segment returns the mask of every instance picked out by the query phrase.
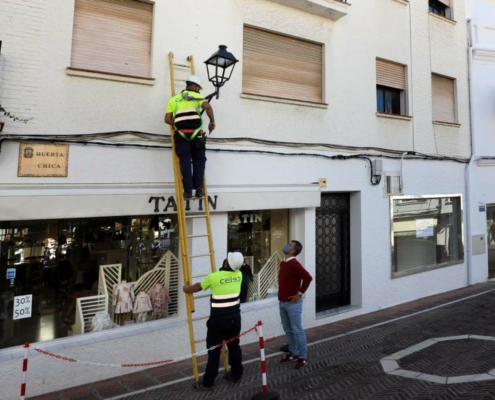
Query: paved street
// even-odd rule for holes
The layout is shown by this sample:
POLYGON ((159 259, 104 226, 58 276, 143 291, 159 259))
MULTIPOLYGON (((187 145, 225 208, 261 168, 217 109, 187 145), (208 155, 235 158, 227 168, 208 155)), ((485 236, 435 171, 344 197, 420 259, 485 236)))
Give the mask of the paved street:
MULTIPOLYGON (((485 376, 485 381, 450 384, 444 384, 392 375, 385 373, 380 362, 383 358, 432 338, 442 338, 463 335, 478 335, 487 338, 495 337, 495 284, 488 283, 433 297, 374 313, 309 330, 308 337, 311 343, 309 352, 310 362, 306 368, 300 371, 293 370, 293 365, 280 365, 277 351, 283 341, 281 337, 268 345, 268 376, 270 389, 278 391, 282 400, 303 399, 495 399, 495 376, 485 376)), ((243 346, 246 361, 253 360, 245 365, 245 375, 240 385, 219 381, 214 392, 197 392, 191 386, 189 363, 185 363, 157 368, 111 380, 39 397, 37 399, 73 399, 90 400, 114 398, 120 394, 122 399, 158 400, 187 399, 249 399, 255 394, 260 392, 260 365, 255 359, 257 352, 256 345, 243 346), (137 393, 135 392, 161 384, 166 386, 137 393), (171 383, 182 378, 186 380, 175 384, 171 383)), ((398 361, 401 369, 417 372, 418 378, 435 380, 434 376, 449 378, 468 375, 486 374, 495 368, 495 341, 463 338, 456 340, 443 341, 405 356, 398 361)))

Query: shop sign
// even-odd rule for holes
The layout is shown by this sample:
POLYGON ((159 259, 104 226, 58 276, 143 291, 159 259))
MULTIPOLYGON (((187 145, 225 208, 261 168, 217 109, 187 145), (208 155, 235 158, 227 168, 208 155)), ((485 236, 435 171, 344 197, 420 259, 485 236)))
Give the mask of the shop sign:
POLYGON ((30 318, 32 310, 32 295, 25 295, 19 296, 14 297, 14 301, 13 318, 15 320, 26 318, 30 318))
POLYGON ((68 171, 69 145, 45 144, 20 143, 19 151, 18 170, 18 177, 68 177, 68 171))
MULTIPOLYGON (((177 203, 174 196, 169 196, 166 200, 164 196, 158 197, 149 197, 148 203, 154 203, 154 213, 163 212, 169 212, 169 208, 170 208, 177 213, 177 203), (164 209, 160 208, 165 204, 164 209)), ((193 200, 185 200, 185 211, 203 211, 204 209, 203 199, 193 200)), ((212 196, 214 197, 208 196, 208 201, 209 205, 212 210, 217 210, 217 203, 218 195, 212 196)))
POLYGON ((232 216, 230 216, 230 220, 229 223, 234 225, 251 223, 262 222, 262 215, 258 213, 253 213, 255 214, 244 214, 232 216))

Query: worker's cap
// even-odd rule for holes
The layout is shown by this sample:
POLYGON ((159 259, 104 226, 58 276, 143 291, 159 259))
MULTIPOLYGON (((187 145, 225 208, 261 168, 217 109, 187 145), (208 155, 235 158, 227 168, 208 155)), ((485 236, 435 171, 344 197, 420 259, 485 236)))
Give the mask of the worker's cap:
POLYGON ((243 255, 239 252, 229 252, 227 257, 230 268, 235 271, 237 270, 243 265, 244 259, 243 255))
POLYGON ((192 75, 187 78, 186 83, 192 83, 198 85, 202 90, 201 79, 196 75, 192 75))

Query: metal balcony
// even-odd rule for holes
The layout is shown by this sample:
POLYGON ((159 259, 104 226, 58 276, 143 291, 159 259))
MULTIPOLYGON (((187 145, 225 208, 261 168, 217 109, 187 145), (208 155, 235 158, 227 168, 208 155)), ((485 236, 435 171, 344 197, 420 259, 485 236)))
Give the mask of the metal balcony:
POLYGON ((321 16, 335 21, 347 15, 350 5, 348 0, 268 0, 270 1, 290 7, 315 15, 321 16))

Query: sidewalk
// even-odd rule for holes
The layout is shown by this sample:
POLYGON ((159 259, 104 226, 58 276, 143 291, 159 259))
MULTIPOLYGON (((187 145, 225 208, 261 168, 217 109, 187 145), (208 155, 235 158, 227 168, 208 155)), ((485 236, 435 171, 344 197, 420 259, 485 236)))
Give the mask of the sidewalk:
MULTIPOLYGON (((428 339, 464 335, 476 335, 495 337, 495 283, 490 282, 426 298, 377 312, 307 330, 309 346, 309 365, 300 371, 293 370, 294 365, 280 365, 278 353, 286 338, 279 338, 267 344, 267 369, 269 388, 280 393, 282 399, 466 399, 495 400, 495 376, 485 375, 485 381, 451 384, 439 384, 434 376, 455 377, 463 375, 486 374, 495 368, 495 341, 462 338, 438 343, 429 348, 411 353, 398 361, 402 369, 417 371, 418 378, 430 380, 413 379, 385 373, 379 360, 392 354, 418 344, 428 339)), ((102 400, 122 395, 122 399, 156 400, 161 399, 248 399, 261 391, 261 378, 259 361, 248 362, 259 358, 259 347, 257 343, 243 346, 245 373, 241 384, 237 385, 219 381, 214 392, 198 392, 191 387, 193 382, 190 361, 160 367, 50 394, 29 398, 39 400, 102 400)))

